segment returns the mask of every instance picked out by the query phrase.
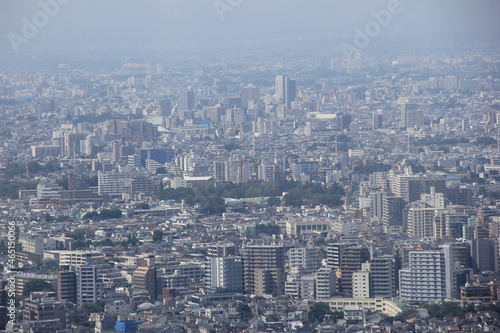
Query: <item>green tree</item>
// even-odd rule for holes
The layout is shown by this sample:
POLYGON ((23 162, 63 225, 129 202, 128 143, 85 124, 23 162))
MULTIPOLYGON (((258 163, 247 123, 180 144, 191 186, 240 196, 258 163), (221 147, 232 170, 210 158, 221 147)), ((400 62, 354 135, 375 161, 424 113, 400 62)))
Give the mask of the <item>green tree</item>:
POLYGON ((255 227, 255 232, 256 236, 261 235, 259 234, 278 235, 280 234, 280 227, 276 224, 257 224, 255 227))
POLYGON ((219 197, 212 197, 207 200, 207 201, 201 211, 203 214, 210 215, 219 215, 225 212, 226 211, 224 199, 219 197))
POLYGON ((281 203, 281 199, 278 197, 271 197, 267 200, 267 204, 270 206, 279 206, 281 203))
POLYGON ((81 307, 87 311, 87 313, 99 313, 104 311, 105 302, 96 302, 94 303, 84 303, 81 307))
POLYGON ((145 210, 150 209, 150 207, 148 203, 140 203, 136 204, 136 209, 141 209, 145 210))
POLYGON ((107 238, 102 241, 99 242, 95 245, 100 246, 114 246, 114 244, 112 240, 109 238, 107 238))
POLYGON ((253 318, 253 314, 250 307, 246 304, 242 303, 237 306, 237 310, 242 320, 247 321, 253 318))
POLYGON ((153 231, 153 241, 159 241, 163 240, 163 238, 164 234, 162 230, 158 230, 158 229, 153 231))
POLYGON ((315 323, 322 322, 325 315, 334 315, 334 313, 330 308, 328 304, 329 303, 322 302, 318 302, 313 304, 311 308, 307 313, 307 321, 310 323, 315 323))
POLYGON ((91 211, 93 212, 87 212, 87 213, 83 215, 83 219, 85 220, 89 219, 91 220, 95 220, 99 218, 99 213, 95 211, 91 211))
POLYGON ((166 168, 164 167, 158 167, 156 170, 156 174, 166 174, 168 173, 166 168))
POLYGON ((476 139, 473 143, 474 145, 479 146, 486 146, 496 144, 497 142, 498 141, 493 138, 488 136, 484 136, 476 139))
POLYGON ((103 220, 110 219, 117 219, 122 217, 122 211, 119 209, 103 209, 99 214, 99 218, 103 220))

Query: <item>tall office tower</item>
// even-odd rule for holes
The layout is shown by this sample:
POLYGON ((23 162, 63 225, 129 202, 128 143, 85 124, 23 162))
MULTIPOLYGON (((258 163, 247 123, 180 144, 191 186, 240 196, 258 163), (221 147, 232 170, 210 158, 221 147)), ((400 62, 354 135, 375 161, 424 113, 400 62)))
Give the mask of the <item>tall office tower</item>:
POLYGON ((277 98, 278 102, 284 103, 285 101, 285 85, 286 77, 283 75, 277 75, 275 79, 275 94, 277 98))
POLYGON ((441 246, 445 249, 450 249, 452 257, 453 262, 455 262, 458 267, 465 269, 471 270, 473 266, 472 265, 471 250, 471 246, 469 242, 454 242, 441 246))
POLYGON ((427 251, 409 251, 409 268, 400 270, 400 285, 399 289, 401 298, 410 301, 433 302, 443 302, 446 298, 447 289, 446 286, 446 262, 444 252, 440 250, 431 250, 427 251))
POLYGON ((179 110, 181 111, 185 111, 194 110, 195 108, 195 95, 194 91, 192 87, 188 87, 188 89, 180 91, 179 102, 179 110))
POLYGON ((352 116, 350 115, 343 115, 339 117, 339 121, 340 131, 349 130, 349 127, 352 122, 352 116))
POLYGON ((159 100, 159 111, 160 115, 164 117, 168 117, 171 115, 172 105, 171 101, 169 99, 165 98, 159 100))
POLYGON ((76 304, 77 302, 77 294, 76 292, 77 288, 77 284, 76 273, 73 271, 58 271, 57 276, 57 298, 60 300, 66 300, 76 304))
POLYGON ((305 275, 315 273, 320 267, 319 248, 315 247, 307 247, 303 248, 294 248, 290 249, 289 256, 289 266, 292 271, 301 275, 305 275))
POLYGON ((215 288, 224 292, 235 292, 242 293, 244 288, 243 279, 243 262, 241 257, 237 256, 231 256, 227 257, 207 257, 205 263, 205 284, 207 288, 215 288))
POLYGON ((379 110, 375 112, 372 112, 372 130, 374 131, 383 127, 383 117, 381 113, 381 110, 379 110))
POLYGON ((411 128, 415 126, 423 126, 423 114, 422 110, 418 110, 418 105, 410 101, 409 98, 400 98, 398 101, 399 107, 401 114, 401 119, 400 128, 411 128))
POLYGON ((424 203, 418 201, 410 204, 410 208, 408 209, 407 224, 407 233, 408 237, 414 237, 423 238, 421 237, 434 238, 434 219, 436 208, 430 207, 424 203))
MULTIPOLYGON (((252 85, 248 85, 242 89, 241 96, 242 106, 245 108, 249 108, 249 103, 251 103, 255 104, 259 102, 260 98, 260 88, 252 85)), ((253 105, 251 105, 252 107, 253 109, 253 105)))
POLYGON ((146 266, 139 266, 134 272, 132 276, 132 285, 135 290, 143 290, 147 291, 150 301, 154 302, 156 300, 158 292, 156 287, 157 283, 157 273, 155 265, 155 259, 153 254, 146 259, 146 266))
POLYGON ((367 262, 362 264, 361 270, 354 272, 352 278, 352 293, 354 298, 370 298, 370 263, 367 262))
POLYGON ((370 262, 370 289, 371 287, 370 296, 373 297, 380 297, 389 298, 396 297, 396 293, 398 286, 398 268, 396 259, 394 255, 386 255, 374 258, 370 262))
POLYGON ((404 202, 403 198, 384 193, 382 199, 382 220, 385 232, 390 234, 395 233, 399 234, 403 233, 404 226, 403 219, 403 214, 404 202))
POLYGON ((495 245, 495 241, 492 239, 475 239, 471 241, 471 253, 474 273, 487 272, 494 272, 496 268, 495 262, 497 261, 496 256, 495 245))
POLYGON ((278 102, 285 104, 287 108, 291 108, 291 103, 296 100, 297 95, 297 91, 296 80, 291 79, 287 78, 283 75, 277 75, 275 81, 275 91, 278 102))
POLYGON ((291 107, 291 103, 296 100, 297 95, 297 91, 296 80, 292 79, 286 79, 285 82, 285 102, 286 106, 290 109, 291 107))
POLYGON ((442 245, 441 247, 445 255, 446 265, 446 277, 447 281, 446 290, 446 297, 449 299, 460 299, 460 288, 466 284, 468 275, 472 270, 470 266, 470 258, 469 249, 470 247, 468 243, 462 243, 458 242, 442 245))
POLYGON ((283 246, 269 245, 252 245, 250 246, 245 246, 243 250, 244 270, 244 288, 246 293, 259 295, 268 294, 276 296, 284 294, 285 273, 285 253, 289 249, 283 246))
POLYGON ((316 299, 329 299, 335 295, 336 291, 336 277, 335 270, 331 268, 327 267, 321 267, 316 273, 316 299))
POLYGON ((327 267, 331 268, 336 269, 340 268, 342 254, 343 252, 346 248, 355 246, 357 244, 351 243, 331 243, 327 245, 327 267))
POLYGON ((383 192, 379 191, 371 194, 371 213, 374 218, 376 218, 376 220, 381 222, 383 217, 383 199, 384 195, 383 192))
POLYGON ((341 291, 349 295, 352 295, 352 281, 353 273, 361 269, 362 264, 370 260, 370 256, 369 252, 367 248, 362 246, 356 246, 354 247, 348 247, 344 249, 341 256, 340 265, 341 278, 340 287, 341 291))
POLYGON ((116 141, 114 143, 113 141, 111 145, 112 147, 112 161, 113 163, 117 163, 120 162, 121 158, 120 151, 121 153, 121 143, 116 141))

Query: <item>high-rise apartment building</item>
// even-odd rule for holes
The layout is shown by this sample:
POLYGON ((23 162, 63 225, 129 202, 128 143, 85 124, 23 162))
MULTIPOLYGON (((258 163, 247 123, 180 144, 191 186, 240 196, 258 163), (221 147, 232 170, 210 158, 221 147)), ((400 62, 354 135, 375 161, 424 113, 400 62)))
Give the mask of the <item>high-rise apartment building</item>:
POLYGON ((382 197, 382 220, 385 232, 390 233, 397 233, 401 234, 403 231, 403 214, 404 202, 403 198, 388 194, 384 193, 382 197))
POLYGON ((396 293, 398 286, 398 274, 397 263, 394 256, 389 255, 373 258, 370 260, 370 297, 380 297, 389 298, 396 297, 396 293))
POLYGON ((137 267, 133 274, 132 279, 132 285, 135 290, 145 290, 148 294, 151 301, 155 301, 158 293, 157 288, 157 274, 155 264, 155 260, 154 256, 149 256, 146 260, 146 265, 137 267))
POLYGON ((237 256, 229 256, 225 257, 207 257, 205 263, 205 284, 207 288, 213 288, 221 290, 225 292, 243 292, 243 262, 241 257, 237 256))
POLYGON ((335 270, 331 268, 327 267, 321 267, 316 273, 316 299, 329 299, 335 295, 336 291, 336 277, 335 270))
POLYGON ((289 266, 291 270, 293 270, 302 275, 311 274, 316 272, 320 267, 319 248, 315 247, 306 247, 302 248, 294 248, 290 249, 288 256, 289 256, 289 266))
POLYGON ((276 245, 253 245, 249 246, 245 246, 243 250, 244 270, 244 278, 245 292, 258 295, 267 294, 278 296, 284 294, 285 273, 285 254, 289 248, 276 245))
POLYGON ((76 304, 77 302, 77 284, 76 273, 73 271, 59 271, 57 275, 57 298, 60 300, 66 300, 76 304))
POLYGON ((349 295, 352 295, 353 277, 353 273, 361 269, 362 268, 362 264, 370 260, 370 256, 369 252, 367 248, 362 246, 356 246, 344 248, 341 255, 340 264, 341 280, 340 287, 341 291, 349 295))
POLYGON ((445 300, 447 291, 446 284, 446 264, 444 251, 439 250, 430 250, 426 251, 409 251, 409 267, 400 271, 400 297, 405 300, 411 301, 434 302, 441 302, 445 300))

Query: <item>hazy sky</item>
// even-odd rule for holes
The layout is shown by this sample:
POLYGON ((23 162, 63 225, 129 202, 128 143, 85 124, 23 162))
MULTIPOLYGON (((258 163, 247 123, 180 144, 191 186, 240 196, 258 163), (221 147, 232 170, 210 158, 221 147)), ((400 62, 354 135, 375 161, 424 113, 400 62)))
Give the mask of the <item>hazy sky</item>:
MULTIPOLYGON (((371 12, 385 9, 396 0, 0 0, 0 52, 14 52, 9 38, 17 38, 19 53, 32 46, 57 45, 78 46, 156 43, 172 44, 176 43, 199 44, 251 40, 268 40, 354 36, 356 26, 362 30, 373 18, 371 12), (42 3, 63 2, 53 16, 41 14, 42 3), (37 17, 41 22, 38 31, 27 35, 23 29, 27 20, 31 25, 37 17), (215 4, 222 6, 218 14, 215 4)), ((400 13, 392 15, 387 26, 383 27, 372 39, 411 34, 428 34, 436 36, 452 36, 455 30, 457 34, 484 31, 500 34, 500 0, 400 0, 400 13)))

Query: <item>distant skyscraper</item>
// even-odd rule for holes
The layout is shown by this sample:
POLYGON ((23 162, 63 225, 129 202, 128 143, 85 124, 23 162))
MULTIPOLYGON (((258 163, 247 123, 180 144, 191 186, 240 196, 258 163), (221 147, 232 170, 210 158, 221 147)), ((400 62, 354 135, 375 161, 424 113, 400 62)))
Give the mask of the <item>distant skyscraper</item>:
POLYGON ((286 79, 284 75, 277 75, 275 79, 275 93, 278 100, 279 101, 284 102, 285 100, 285 81, 286 79))
POLYGON ((172 104, 170 100, 165 98, 159 101, 159 107, 160 115, 164 117, 169 117, 171 114, 172 104))
POLYGON ((242 89, 241 96, 241 105, 246 108, 249 108, 249 102, 257 103, 260 99, 260 88, 256 87, 252 85, 248 85, 242 89))
POLYGON ((291 103, 296 100, 297 95, 297 91, 296 80, 290 79, 286 79, 285 82, 285 103, 287 107, 287 108, 291 108, 291 103))
POLYGON ((340 127, 340 131, 349 130, 349 125, 351 124, 352 120, 352 116, 350 115, 343 115, 339 117, 340 127))
POLYGON ((183 111, 190 110, 194 110, 195 108, 195 94, 192 87, 188 87, 188 89, 186 90, 181 91, 179 98, 179 110, 183 111))
POLYGON ((418 110, 418 104, 412 102, 407 98, 400 98, 398 101, 401 114, 401 121, 400 128, 411 128, 415 126, 423 126, 423 114, 422 110, 418 110))
POLYGON ((383 125, 383 118, 382 114, 377 111, 372 113, 372 130, 374 131, 378 129, 381 129, 383 125))
POLYGON ((283 75, 277 75, 275 81, 276 82, 275 87, 276 96, 279 102, 285 104, 287 108, 291 108, 291 103, 296 100, 297 95, 297 91, 296 80, 287 78, 283 75))

